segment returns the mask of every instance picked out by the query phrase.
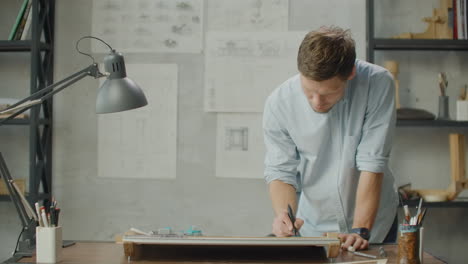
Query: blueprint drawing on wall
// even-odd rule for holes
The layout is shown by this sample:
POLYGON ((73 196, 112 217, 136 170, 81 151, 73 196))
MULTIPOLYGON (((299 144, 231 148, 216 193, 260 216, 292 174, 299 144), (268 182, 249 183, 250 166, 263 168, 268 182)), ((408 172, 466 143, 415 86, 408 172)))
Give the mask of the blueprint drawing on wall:
POLYGON ((177 104, 177 64, 126 64, 128 76, 138 83, 143 90, 148 100, 148 105, 134 110, 98 116, 98 176, 109 178, 132 178, 167 179, 176 178, 177 104))
POLYGON ((257 32, 253 33, 215 32, 208 32, 206 42, 205 69, 205 95, 204 102, 206 111, 221 112, 262 112, 265 99, 278 86, 287 79, 297 73, 296 60, 298 48, 306 32, 257 32))
POLYGON ((288 22, 289 0, 283 0, 209 0, 207 3, 207 31, 220 31, 224 30, 231 31, 288 31, 288 22))
POLYGON ((262 113, 217 113, 217 140, 216 163, 216 177, 227 178, 254 178, 263 179, 263 174, 265 150, 263 139, 262 118, 262 113))
MULTIPOLYGON (((134 1, 120 0, 93 0, 93 35, 98 36, 107 42, 118 51, 125 52, 168 52, 191 53, 199 53, 202 51, 203 39, 203 0, 138 0, 134 1)), ((99 53, 108 52, 107 47, 98 42, 93 42, 92 50, 99 53)))

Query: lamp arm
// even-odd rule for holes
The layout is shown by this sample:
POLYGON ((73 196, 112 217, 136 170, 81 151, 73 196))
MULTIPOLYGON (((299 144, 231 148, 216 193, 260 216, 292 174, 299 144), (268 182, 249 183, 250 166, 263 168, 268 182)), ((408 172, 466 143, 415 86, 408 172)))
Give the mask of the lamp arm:
POLYGON ((15 109, 21 109, 6 118, 0 121, 0 126, 3 124, 36 105, 40 104, 54 95, 59 92, 87 76, 92 76, 98 78, 106 76, 100 72, 97 64, 95 62, 89 66, 67 77, 60 81, 50 85, 40 90, 12 105, 4 110, 0 111, 0 114, 8 112, 15 109))
MULTIPOLYGON (((97 64, 93 62, 93 64, 82 70, 60 81, 59 83, 64 83, 62 86, 49 92, 41 97, 40 100, 42 102, 50 98, 57 93, 70 86, 71 85, 87 76, 92 76, 96 78, 99 78, 105 76, 105 75, 100 72, 97 64)), ((54 85, 54 87, 56 86, 58 85, 54 85)))
MULTIPOLYGON (((96 78, 102 77, 105 75, 100 72, 97 64, 95 63, 67 77, 60 81, 50 85, 36 92, 12 105, 4 110, 0 111, 0 114, 7 113, 11 111, 18 110, 4 119, 0 120, 0 126, 9 120, 29 109, 43 102, 64 89, 87 76, 92 76, 96 78)), ((32 211, 29 204, 22 204, 27 203, 26 199, 22 198, 23 195, 13 186, 14 182, 9 172, 1 152, 0 153, 0 177, 3 177, 11 199, 14 204, 23 227, 26 228, 30 226, 31 221, 34 221, 35 217, 31 217, 27 210, 32 211)))

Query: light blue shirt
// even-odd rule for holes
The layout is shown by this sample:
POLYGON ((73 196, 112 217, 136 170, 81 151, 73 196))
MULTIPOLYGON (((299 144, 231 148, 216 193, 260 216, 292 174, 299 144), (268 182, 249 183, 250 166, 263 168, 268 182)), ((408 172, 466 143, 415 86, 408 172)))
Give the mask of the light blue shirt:
POLYGON ((302 90, 299 75, 292 77, 278 87, 268 98, 265 105, 263 120, 264 139, 266 146, 265 168, 264 175, 267 182, 279 180, 294 186, 300 194, 297 216, 306 221, 300 231, 302 236, 322 236, 323 232, 348 232, 352 228, 356 193, 360 171, 366 171, 384 174, 379 208, 371 234, 370 242, 382 242, 394 221, 398 200, 393 176, 388 166, 395 128, 395 93, 394 82, 389 72, 382 67, 362 61, 356 60, 356 76, 348 82, 342 99, 336 103, 328 113, 318 113, 313 110, 302 90))

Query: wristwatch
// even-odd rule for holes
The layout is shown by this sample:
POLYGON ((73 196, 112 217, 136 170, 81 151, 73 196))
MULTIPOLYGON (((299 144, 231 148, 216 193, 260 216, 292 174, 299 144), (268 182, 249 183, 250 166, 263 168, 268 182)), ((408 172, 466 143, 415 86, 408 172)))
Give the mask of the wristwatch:
POLYGON ((365 228, 352 228, 350 231, 350 233, 355 233, 361 236, 363 239, 368 240, 369 240, 370 236, 370 232, 369 229, 365 228))

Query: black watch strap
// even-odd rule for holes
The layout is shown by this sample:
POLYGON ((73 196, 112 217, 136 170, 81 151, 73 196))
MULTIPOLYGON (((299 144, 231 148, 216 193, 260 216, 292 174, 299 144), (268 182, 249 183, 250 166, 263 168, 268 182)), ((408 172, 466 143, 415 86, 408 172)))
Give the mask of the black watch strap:
POLYGON ((363 239, 368 240, 369 240, 370 236, 370 232, 369 229, 365 228, 352 228, 350 231, 350 233, 355 233, 361 236, 363 239))

